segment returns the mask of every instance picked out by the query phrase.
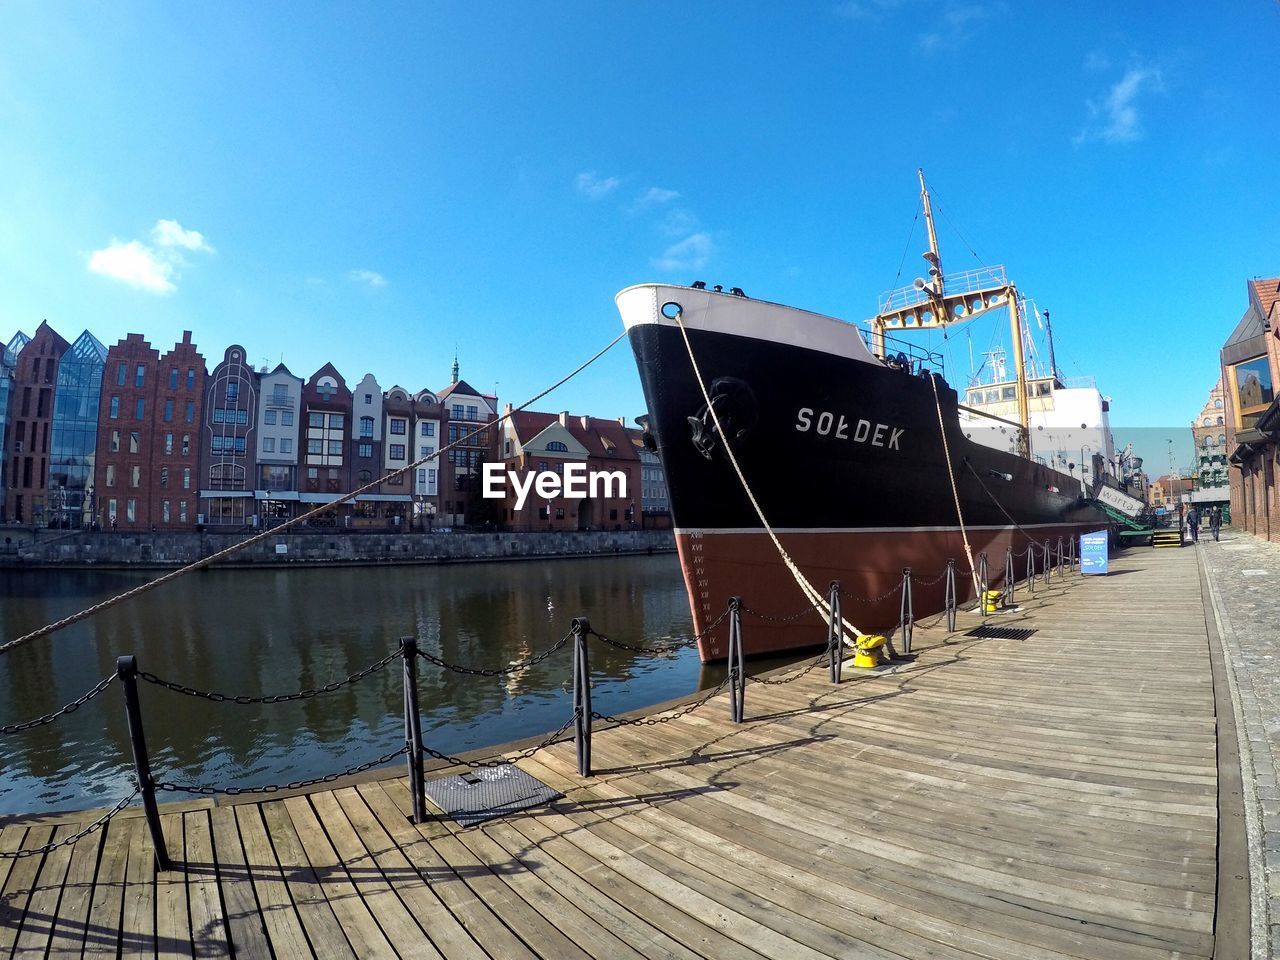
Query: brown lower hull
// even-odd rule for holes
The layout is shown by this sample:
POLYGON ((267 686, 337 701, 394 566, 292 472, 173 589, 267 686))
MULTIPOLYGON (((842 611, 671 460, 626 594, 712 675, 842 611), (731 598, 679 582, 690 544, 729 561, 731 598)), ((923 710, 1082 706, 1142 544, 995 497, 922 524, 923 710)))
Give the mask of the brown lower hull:
MULTIPOLYGON (((727 657, 728 619, 708 631, 734 595, 742 598, 745 610, 742 621, 744 651, 747 656, 818 647, 826 643, 826 621, 808 603, 766 532, 677 531, 677 544, 703 663, 727 657)), ((913 573, 913 612, 916 620, 944 610, 946 560, 955 559, 959 602, 974 600, 974 589, 959 529, 932 529, 915 531, 856 531, 790 532, 778 534, 783 546, 811 583, 825 595, 832 580, 841 581, 843 618, 863 632, 887 632, 900 623, 902 569, 909 567, 913 573)), ((1007 549, 1013 548, 1015 580, 1026 574, 1028 535, 1015 528, 969 530, 969 541, 976 565, 982 552, 988 556, 988 582, 993 588, 1003 585, 1007 549)), ((1061 536, 1065 553, 1069 540, 1100 525, 1065 524, 1038 526, 1027 531, 1036 539, 1036 571, 1042 570, 1042 546, 1047 540, 1055 550, 1061 536)))

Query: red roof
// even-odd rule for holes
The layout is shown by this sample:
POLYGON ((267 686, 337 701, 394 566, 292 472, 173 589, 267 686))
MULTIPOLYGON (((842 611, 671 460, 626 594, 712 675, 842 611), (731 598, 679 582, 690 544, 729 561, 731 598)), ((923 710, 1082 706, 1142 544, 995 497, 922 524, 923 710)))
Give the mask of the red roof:
POLYGON ((1261 278, 1248 281, 1252 298, 1256 301, 1263 317, 1270 319, 1275 305, 1280 299, 1280 278, 1261 278))
MULTIPOLYGON (((566 418, 565 429, 594 457, 624 460, 638 460, 638 455, 625 426, 615 420, 587 417, 585 429, 580 416, 571 415, 566 418)), ((521 444, 527 443, 552 424, 559 422, 559 415, 525 410, 513 413, 509 421, 521 444)))

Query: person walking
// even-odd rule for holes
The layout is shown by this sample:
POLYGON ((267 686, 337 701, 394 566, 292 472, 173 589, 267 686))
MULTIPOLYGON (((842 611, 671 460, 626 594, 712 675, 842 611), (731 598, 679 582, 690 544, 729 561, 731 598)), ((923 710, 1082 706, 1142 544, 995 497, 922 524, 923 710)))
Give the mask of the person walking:
POLYGON ((1198 543, 1199 517, 1194 507, 1188 509, 1186 517, 1190 532, 1191 540, 1193 544, 1198 543))
POLYGON ((1211 508, 1209 521, 1212 534, 1215 542, 1219 541, 1221 521, 1221 508, 1215 505, 1211 508))

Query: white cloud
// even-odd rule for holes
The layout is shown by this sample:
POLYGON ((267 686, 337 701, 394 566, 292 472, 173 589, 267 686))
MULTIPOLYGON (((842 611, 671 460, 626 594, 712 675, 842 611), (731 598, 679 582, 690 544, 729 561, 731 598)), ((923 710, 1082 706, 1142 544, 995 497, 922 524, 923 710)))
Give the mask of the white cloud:
POLYGON ((879 20, 887 13, 903 4, 906 0, 845 0, 835 6, 835 12, 838 16, 852 20, 879 20))
POLYGON ((157 256, 155 251, 136 240, 125 242, 114 239, 107 247, 95 251, 91 254, 88 267, 91 272, 118 280, 136 288, 159 294, 168 294, 175 290, 173 264, 157 256))
POLYGON ((979 25, 1004 9, 1000 4, 992 5, 981 3, 951 3, 943 10, 940 16, 932 19, 938 25, 935 30, 921 35, 918 40, 919 48, 926 53, 941 49, 955 49, 967 43, 976 35, 979 25))
POLYGON ((381 274, 367 269, 357 269, 349 272, 348 277, 353 280, 365 283, 372 287, 382 287, 386 285, 387 281, 381 274))
POLYGON ((650 188, 633 202, 630 207, 631 212, 639 212, 654 207, 662 206, 678 198, 680 194, 676 191, 654 186, 650 188))
POLYGON ((191 251, 214 253, 214 249, 206 241, 202 234, 197 231, 184 229, 177 221, 163 219, 156 222, 151 232, 153 242, 162 247, 181 247, 191 251))
POLYGON ((576 189, 580 193, 593 199, 598 199, 604 197, 619 186, 620 180, 616 177, 601 178, 593 171, 579 173, 575 180, 576 189))
POLYGON ((1072 141, 1077 145, 1094 140, 1109 143, 1125 143, 1140 140, 1145 134, 1137 102, 1144 93, 1163 91, 1163 78, 1159 69, 1142 65, 1135 65, 1128 68, 1124 76, 1112 86, 1103 99, 1085 101, 1090 118, 1072 141))
POLYGON ((670 272, 697 270, 704 268, 714 251, 714 244, 710 235, 706 232, 693 234, 667 248, 660 257, 654 259, 650 262, 658 270, 670 272))
POLYGON ((697 230, 699 223, 698 217, 686 208, 677 207, 666 211, 658 228, 665 235, 669 237, 685 236, 697 230))
POLYGON ((214 254, 214 249, 198 231, 184 229, 177 221, 160 219, 150 231, 154 247, 138 240, 122 241, 115 238, 105 247, 90 253, 88 268, 91 272, 114 279, 141 290, 162 295, 175 292, 179 269, 188 265, 180 250, 214 254))

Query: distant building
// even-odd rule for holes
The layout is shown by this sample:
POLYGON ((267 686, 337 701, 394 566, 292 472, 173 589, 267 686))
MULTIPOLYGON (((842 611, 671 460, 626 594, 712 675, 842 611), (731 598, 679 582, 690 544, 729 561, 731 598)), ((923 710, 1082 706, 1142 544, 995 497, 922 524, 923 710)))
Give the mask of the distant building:
POLYGON ((243 346, 237 344, 227 348, 223 360, 214 367, 206 382, 200 458, 200 515, 204 523, 216 527, 243 526, 253 522, 255 501, 257 413, 258 403, 258 374, 247 361, 243 346))
POLYGON ((1192 423, 1193 440, 1197 459, 1195 478, 1195 489, 1214 488, 1227 485, 1228 455, 1225 419, 1226 412, 1221 377, 1211 390, 1205 406, 1192 423))
POLYGON ((63 355, 59 364, 54 400, 47 499, 46 523, 51 527, 74 529, 90 526, 94 518, 94 476, 102 382, 107 349, 86 329, 63 355))
POLYGON ((51 436, 54 412, 54 400, 59 362, 71 345, 46 323, 42 322, 33 337, 21 350, 13 373, 8 416, 8 449, 10 468, 1 511, 4 519, 20 523, 43 524, 48 521, 48 492, 51 436))
POLYGON ((568 464, 580 464, 589 473, 621 474, 621 481, 607 488, 602 482, 593 494, 579 499, 564 496, 542 497, 531 491, 521 508, 511 484, 507 483, 500 521, 510 531, 624 529, 639 525, 638 506, 640 470, 640 456, 622 418, 611 420, 562 413, 512 412, 509 404, 506 411, 510 416, 503 426, 502 459, 505 470, 526 478, 530 474, 553 472, 563 477, 568 464))
POLYGON ((1228 475, 1232 523, 1268 540, 1280 541, 1280 499, 1276 475, 1276 457, 1280 444, 1280 409, 1277 405, 1275 385, 1280 384, 1280 283, 1280 277, 1247 281, 1247 310, 1220 351, 1225 418, 1224 433, 1230 468, 1228 475))
POLYGON ((0 522, 7 520, 5 492, 14 455, 12 438, 8 436, 8 429, 10 402, 13 395, 14 378, 20 353, 30 339, 26 334, 20 331, 6 344, 0 344, 0 522))
POLYGON ((640 430, 628 430, 641 462, 640 497, 640 525, 646 528, 668 528, 671 524, 669 499, 664 470, 649 431, 649 419, 646 414, 636 418, 640 430))
POLYGON ((1167 512, 1177 512, 1183 496, 1190 493, 1193 488, 1193 481, 1188 477, 1162 475, 1151 481, 1147 491, 1148 495, 1147 503, 1151 508, 1164 507, 1167 512))
MULTIPOLYGON (((318 504, 332 502, 350 491, 350 447, 352 395, 341 375, 331 363, 325 363, 304 385, 302 393, 303 414, 302 426, 305 448, 301 455, 303 471, 300 498, 304 510, 311 510, 318 504)), ((346 525, 346 518, 352 514, 349 503, 317 518, 312 524, 323 526, 346 525)))
POLYGON ((436 517, 441 513, 442 501, 441 494, 447 487, 447 479, 437 452, 448 423, 447 413, 436 395, 429 390, 422 390, 413 397, 413 420, 412 433, 416 446, 415 459, 422 462, 414 469, 413 484, 414 520, 417 528, 432 528, 436 517))
POLYGON ((273 526, 294 518, 299 510, 299 413, 301 406, 303 381, 280 362, 271 372, 260 372, 257 451, 257 477, 255 491, 256 508, 262 523, 273 526))
POLYGON ((480 481, 483 463, 498 460, 497 450, 499 428, 494 423, 497 417, 497 396, 481 393, 459 377, 458 361, 455 356, 452 371, 453 380, 437 397, 446 412, 448 421, 446 445, 455 445, 448 451, 447 460, 453 480, 451 489, 443 494, 443 509, 438 522, 452 526, 493 522, 492 505, 486 504, 481 496, 480 481))

